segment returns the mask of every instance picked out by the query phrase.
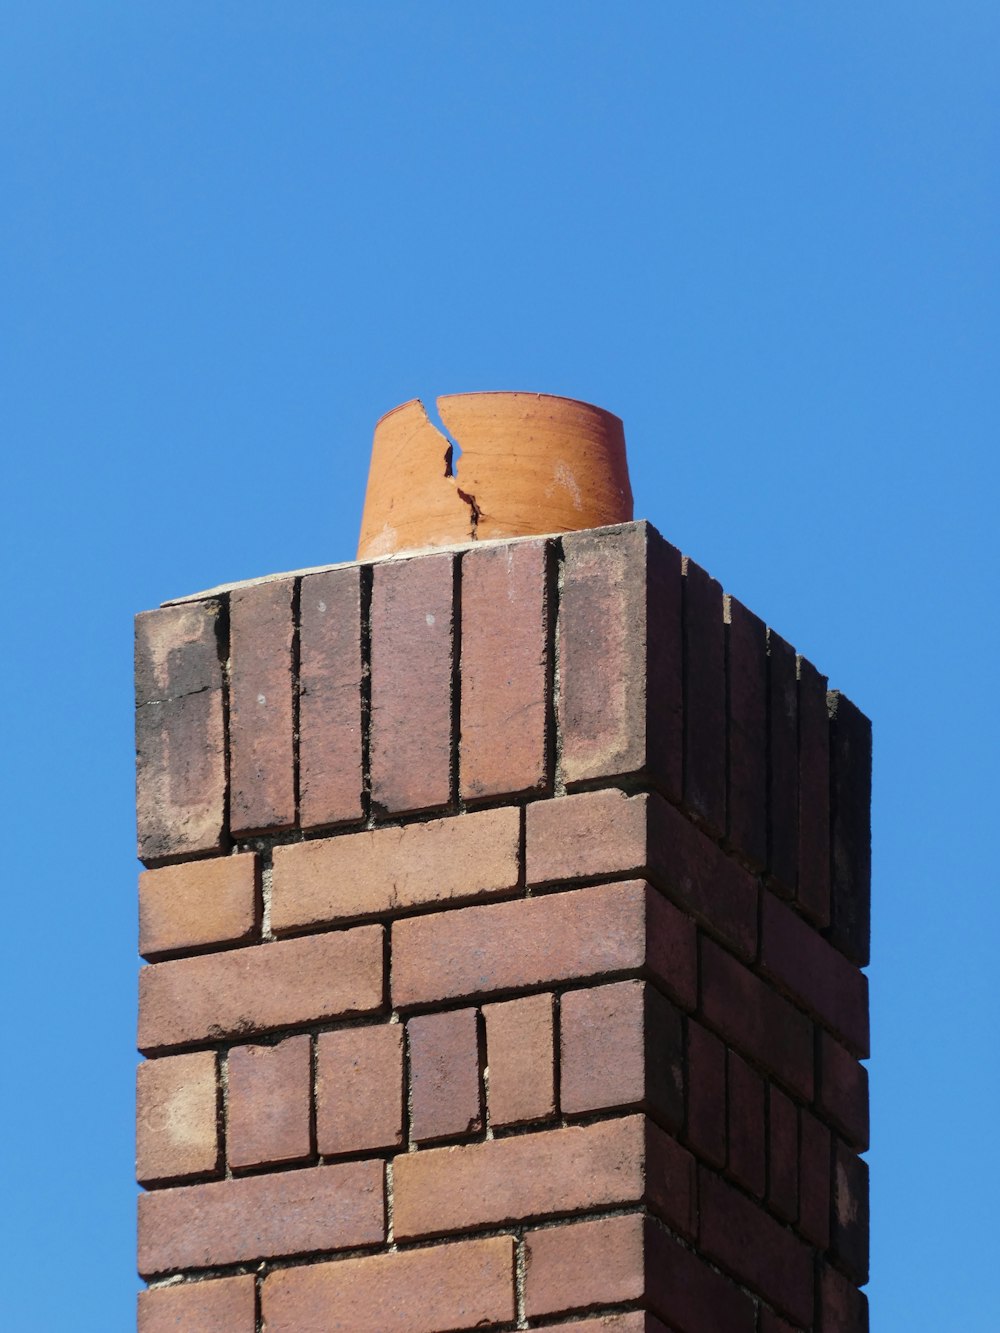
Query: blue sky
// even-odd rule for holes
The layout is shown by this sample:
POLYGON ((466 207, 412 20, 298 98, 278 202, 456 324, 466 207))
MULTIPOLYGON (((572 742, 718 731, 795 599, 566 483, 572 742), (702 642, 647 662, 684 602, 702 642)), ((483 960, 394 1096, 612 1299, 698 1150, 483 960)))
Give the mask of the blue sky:
POLYGON ((205 0, 11 0, 0 29, 0 427, 5 441, 4 864, 8 916, 3 945, 6 1329, 125 1331, 133 1320, 132 1105, 135 949, 131 614, 214 582, 354 557, 372 426, 381 413, 409 397, 487 388, 524 388, 584 397, 625 420, 637 510, 827 672, 875 721, 873 1028, 873 1329, 923 1333, 1000 1327, 995 1271, 998 878, 996 852, 998 174, 1000 11, 993 0, 571 4, 205 0))

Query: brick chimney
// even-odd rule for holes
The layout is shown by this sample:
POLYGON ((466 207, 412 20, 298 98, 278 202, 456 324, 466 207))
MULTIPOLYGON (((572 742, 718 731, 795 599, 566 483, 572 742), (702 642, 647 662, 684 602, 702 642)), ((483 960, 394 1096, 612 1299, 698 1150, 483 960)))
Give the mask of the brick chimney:
POLYGON ((867 1329, 867 1150, 868 960, 870 724, 811 664, 643 521, 573 532, 486 541, 261 579, 173 602, 137 617, 137 732, 141 950, 137 1143, 141 1333, 429 1333, 558 1328, 561 1333, 852 1333, 867 1329))

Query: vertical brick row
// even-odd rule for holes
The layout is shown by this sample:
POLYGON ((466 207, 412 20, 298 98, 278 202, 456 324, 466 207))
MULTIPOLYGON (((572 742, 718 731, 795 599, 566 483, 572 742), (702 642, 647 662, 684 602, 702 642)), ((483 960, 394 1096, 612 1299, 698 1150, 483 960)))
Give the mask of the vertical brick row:
POLYGON ((717 837, 726 832, 726 687, 723 597, 721 587, 699 565, 686 561, 683 599, 684 617, 683 631, 685 696, 684 719, 684 802, 693 816, 717 837))
POLYGON ((727 842, 754 870, 761 871, 767 862, 767 640, 765 625, 734 598, 726 597, 727 771, 727 842))
POLYGON ((768 868, 773 886, 785 897, 793 897, 796 891, 798 864, 799 778, 797 683, 796 655, 790 645, 772 630, 768 630, 768 868))
POLYGON ((797 901, 802 911, 818 928, 828 926, 830 919, 830 774, 829 721, 826 702, 827 680, 805 658, 798 658, 798 753, 799 771, 798 870, 797 901))
POLYGON ((837 947, 861 967, 867 965, 870 956, 871 792, 872 736, 870 722, 843 694, 833 693, 827 696, 831 719, 830 745, 831 760, 832 920, 829 937, 837 947))

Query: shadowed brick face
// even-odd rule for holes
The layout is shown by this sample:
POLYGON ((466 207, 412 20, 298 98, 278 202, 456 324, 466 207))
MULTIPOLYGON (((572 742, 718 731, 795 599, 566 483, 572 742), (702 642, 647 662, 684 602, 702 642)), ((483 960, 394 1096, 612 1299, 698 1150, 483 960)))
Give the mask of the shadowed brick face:
POLYGON ((643 522, 552 537, 491 543, 263 580, 140 614, 135 632, 141 973, 137 1097, 140 1273, 159 1282, 139 1295, 139 1331, 465 1333, 472 1328, 601 1333, 866 1333, 868 1256, 868 999, 870 724, 810 663, 643 522))

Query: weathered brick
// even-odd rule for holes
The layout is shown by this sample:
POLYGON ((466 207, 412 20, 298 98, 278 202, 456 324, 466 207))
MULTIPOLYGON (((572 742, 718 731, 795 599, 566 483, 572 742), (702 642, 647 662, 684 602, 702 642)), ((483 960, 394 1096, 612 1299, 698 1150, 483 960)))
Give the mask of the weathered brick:
POLYGON ((780 1316, 765 1307, 761 1307, 759 1333, 800 1333, 796 1328, 780 1316))
POLYGON ((727 818, 727 841, 754 870, 763 870, 767 860, 767 661, 766 626, 735 599, 727 597, 725 601, 726 627, 728 726, 727 741, 728 785, 727 818))
POLYGON ((370 760, 373 804, 378 811, 396 812, 429 809, 447 805, 451 792, 452 678, 454 623, 454 563, 451 554, 435 554, 407 560, 378 563, 374 566, 371 615, 371 691, 370 760))
POLYGON ((678 1012, 652 985, 639 981, 625 981, 564 993, 560 1006, 561 1059, 560 1064, 560 1098, 562 1114, 571 1115, 618 1107, 644 1108, 657 1120, 676 1130, 683 1123, 684 1109, 683 1020, 678 1012))
POLYGON ((754 1333, 756 1315, 753 1301, 740 1289, 709 1267, 689 1249, 683 1247, 648 1218, 645 1223, 647 1300, 651 1307, 681 1333, 754 1333))
POLYGON ((139 948, 142 955, 148 958, 171 952, 239 942, 252 937, 259 927, 259 866, 256 854, 244 854, 182 863, 141 872, 139 876, 139 948))
POLYGON ((868 1070, 828 1034, 822 1032, 820 1040, 819 1061, 819 1084, 817 1094, 817 1107, 843 1135, 858 1152, 865 1152, 869 1145, 869 1113, 868 1070))
POLYGON ((233 591, 230 598, 230 824, 233 834, 278 830, 294 826, 296 818, 292 667, 294 579, 282 579, 250 585, 233 591))
POLYGON ((311 1038, 302 1035, 285 1039, 272 1046, 237 1046, 228 1055, 227 1155, 230 1166, 236 1169, 302 1161, 310 1156, 311 1078, 311 1038))
POLYGON ((136 617, 136 734, 138 854, 145 863, 223 849, 225 839, 226 768, 222 665, 218 640, 221 608, 215 600, 146 612, 136 617))
POLYGON ((798 854, 798 743, 796 655, 793 648, 779 635, 768 629, 768 725, 769 739, 768 762, 768 870, 772 885, 785 897, 794 897, 797 888, 798 854))
POLYGON ((804 1328, 811 1323, 813 1304, 813 1264, 810 1250, 788 1230, 749 1200, 703 1167, 700 1174, 700 1244, 704 1253, 804 1328))
POLYGON ((726 830, 726 705, 725 638, 723 596, 721 586, 694 562, 686 561, 683 600, 685 677, 684 722, 684 802, 687 809, 715 835, 722 836, 726 830))
POLYGON ((304 1333, 305 1329, 342 1330, 352 1333, 436 1333, 511 1322, 515 1316, 514 1283, 514 1240, 510 1237, 493 1237, 278 1270, 265 1277, 262 1293, 263 1315, 269 1333, 304 1333))
POLYGON ((614 1315, 598 1315, 591 1318, 535 1326, 535 1333, 668 1333, 664 1325, 652 1315, 641 1311, 633 1311, 614 1315))
POLYGON ((813 1087, 813 1029, 809 1020, 769 986, 710 940, 702 939, 701 1005, 705 1019, 727 1041, 758 1062, 806 1100, 811 1100, 813 1087))
POLYGON ((832 692, 828 697, 831 720, 831 775, 832 919, 829 937, 835 945, 859 966, 866 966, 870 957, 871 791, 872 738, 870 721, 843 695, 832 692))
POLYGON ((765 1082, 736 1052, 728 1051, 728 1170, 734 1179, 759 1198, 763 1198, 766 1185, 765 1116, 765 1082))
POLYGON ((869 1274, 869 1180, 867 1163, 839 1141, 834 1144, 833 1205, 831 1216, 830 1252, 835 1262, 859 1285, 866 1284, 869 1274))
POLYGON ((383 929, 379 926, 366 926, 347 931, 152 964, 140 970, 139 1047, 147 1053, 171 1047, 276 1030, 287 1026, 380 1010, 383 1003, 383 929))
POLYGON ((159 1181, 212 1174, 222 1170, 218 1129, 219 1094, 216 1054, 204 1051, 167 1057, 141 1063, 137 1069, 136 1100, 137 1113, 136 1154, 137 1179, 147 1186, 159 1181))
POLYGON ((727 1152, 726 1115, 726 1051, 722 1042, 698 1023, 688 1019, 687 1028, 687 1096, 686 1141, 702 1159, 720 1167, 725 1165, 727 1152))
POLYGON ((829 721, 826 702, 827 681, 805 657, 798 658, 798 754, 799 776, 798 873, 797 901, 801 909, 817 926, 824 927, 830 922, 830 776, 829 721))
POLYGON ((820 1313, 818 1327, 820 1333, 869 1333, 869 1309, 866 1295, 857 1289, 853 1283, 831 1266, 823 1265, 820 1271, 820 1313))
POLYGON ((488 1095, 490 1119, 493 1126, 523 1124, 552 1116, 555 1112, 554 1063, 554 1019, 552 994, 539 994, 484 1006, 489 1080, 488 1095))
POLYGON ((285 845, 274 848, 270 923, 276 934, 320 924, 380 915, 438 902, 467 901, 513 890, 519 882, 520 810, 514 807, 461 814, 427 822, 381 828, 285 845))
POLYGON ((829 1241, 831 1174, 831 1135, 827 1127, 803 1108, 800 1113, 799 1229, 805 1237, 820 1249, 825 1250, 829 1241))
POLYGON ((413 1017, 407 1024, 410 1072, 411 1130, 414 1141, 425 1142, 475 1133, 482 1127, 482 1116, 478 1042, 478 1021, 476 1009, 465 1009, 413 1017))
POLYGON ((559 685, 557 704, 563 775, 567 784, 642 772, 648 773, 669 798, 679 800, 681 789, 682 735, 681 588, 680 555, 646 522, 564 535, 562 542, 564 558, 558 629, 559 685))
POLYGON ((475 547, 463 553, 461 565, 461 673, 460 792, 465 800, 543 789, 547 783, 549 657, 547 587, 548 544, 542 540, 475 547))
POLYGON ((299 749, 300 825, 308 829, 360 819, 363 813, 362 731, 361 572, 359 565, 307 575, 300 584, 299 749))
POLYGON ((528 1231, 525 1238, 525 1311, 529 1318, 643 1299, 645 1292, 645 1264, 644 1219, 639 1213, 528 1231))
POLYGON ((799 1159, 798 1114, 795 1104, 773 1084, 769 1089, 768 1140, 768 1182, 767 1201, 771 1211, 786 1221, 795 1222, 798 1216, 798 1185, 799 1159))
POLYGON ((254 1275, 239 1276, 168 1286, 139 1292, 137 1333, 256 1333, 256 1293, 254 1275))
POLYGON ((683 1005, 690 1007, 694 989, 694 926, 647 884, 632 881, 522 900, 466 908, 393 922, 393 1004, 403 1008, 502 991, 547 986, 560 981, 646 971, 683 1005))
POLYGON ((385 1239, 383 1163, 363 1161, 277 1172, 150 1192, 139 1197, 139 1271, 145 1276, 380 1243, 385 1239))
POLYGON ((868 998, 867 977, 798 915, 765 890, 762 901, 760 962, 762 969, 796 997, 848 1043, 858 1054, 867 1055, 869 1047, 868 998))
POLYGON ((354 1027, 320 1034, 317 1041, 316 1108, 317 1149, 324 1156, 392 1148, 400 1144, 403 1136, 403 1025, 386 1023, 373 1026, 354 1027))

